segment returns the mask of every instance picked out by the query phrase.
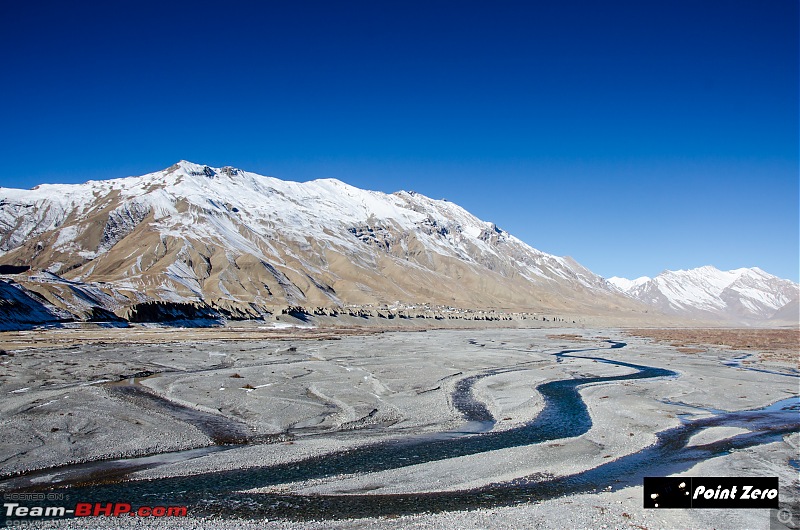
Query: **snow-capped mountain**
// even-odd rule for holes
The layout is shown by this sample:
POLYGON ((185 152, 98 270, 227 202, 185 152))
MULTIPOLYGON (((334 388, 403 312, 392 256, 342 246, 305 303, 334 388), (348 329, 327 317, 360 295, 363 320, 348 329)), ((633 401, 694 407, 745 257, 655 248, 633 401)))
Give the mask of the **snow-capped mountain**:
POLYGON ((31 190, 0 188, 0 263, 31 268, 25 286, 45 293, 51 303, 85 313, 96 305, 119 312, 127 306, 155 301, 202 303, 255 315, 270 307, 290 305, 321 306, 394 303, 447 305, 456 307, 586 311, 611 310, 641 311, 643 307, 610 288, 606 281, 572 260, 538 251, 493 224, 479 219, 455 204, 404 191, 389 194, 362 190, 330 178, 302 183, 284 181, 229 167, 215 168, 182 161, 167 169, 142 176, 69 185, 41 185, 31 190))
POLYGON ((613 277, 607 281, 622 293, 665 312, 698 318, 713 318, 743 322, 783 317, 789 310, 784 308, 796 306, 800 291, 798 285, 790 281, 771 275, 756 267, 722 271, 712 266, 705 266, 691 270, 665 271, 654 278, 642 277, 635 280, 613 277))

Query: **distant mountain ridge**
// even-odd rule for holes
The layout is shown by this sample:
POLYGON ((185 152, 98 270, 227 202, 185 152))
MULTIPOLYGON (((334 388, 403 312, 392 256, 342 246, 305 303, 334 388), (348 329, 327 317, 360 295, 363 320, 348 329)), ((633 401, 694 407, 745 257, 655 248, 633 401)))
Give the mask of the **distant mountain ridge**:
POLYGON ((643 277, 632 280, 616 277, 608 279, 609 284, 628 296, 651 306, 665 313, 709 319, 719 319, 742 322, 759 321, 774 319, 791 321, 793 316, 791 307, 796 306, 800 291, 796 283, 767 273, 757 267, 722 271, 712 266, 706 266, 689 270, 665 271, 654 278, 643 277))
POLYGON ((294 305, 330 307, 365 304, 441 305, 459 307, 581 312, 614 311, 643 312, 645 308, 609 288, 605 280, 569 258, 558 257, 534 249, 492 223, 480 220, 456 204, 405 191, 388 194, 358 189, 335 179, 289 182, 228 167, 216 168, 182 161, 168 168, 148 175, 70 185, 42 185, 30 190, 0 189, 0 249, 3 265, 30 267, 25 286, 75 314, 86 314, 95 303, 122 315, 126 307, 151 301, 210 304, 256 316, 275 307, 294 305))
MULTIPOLYGON (((229 167, 218 168, 182 161, 166 169, 141 176, 66 185, 40 185, 31 190, 0 188, 0 264, 9 274, 1 275, 31 300, 0 295, 16 308, 35 307, 51 321, 113 319, 115 315, 133 321, 161 316, 166 320, 261 317, 292 306, 306 309, 361 307, 452 308, 654 318, 660 314, 691 318, 734 321, 768 319, 796 298, 797 285, 754 269, 734 274, 709 269, 704 273, 673 273, 683 281, 668 281, 668 276, 631 281, 616 278, 607 281, 568 257, 554 256, 533 248, 492 223, 481 220, 454 203, 405 190, 390 194, 359 189, 334 179, 290 182, 229 167), (691 296, 678 296, 685 289, 691 296)), ((0 314, 0 320, 28 321, 0 314)))

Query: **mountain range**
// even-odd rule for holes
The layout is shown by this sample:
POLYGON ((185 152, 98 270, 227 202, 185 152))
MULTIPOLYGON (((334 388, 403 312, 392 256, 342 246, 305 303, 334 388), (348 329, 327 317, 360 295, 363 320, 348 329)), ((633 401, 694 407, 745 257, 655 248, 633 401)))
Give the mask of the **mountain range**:
POLYGON ((608 281, 611 285, 628 296, 651 306, 665 313, 709 320, 720 319, 742 322, 754 322, 766 320, 785 320, 797 322, 798 284, 767 273, 757 267, 722 271, 712 266, 704 266, 695 269, 663 272, 654 278, 643 277, 632 280, 612 276, 608 281))
MULTIPOLYGON (((220 315, 235 318, 256 318, 287 307, 318 308, 369 307, 437 307, 572 314, 650 316, 655 312, 681 317, 746 321, 768 319, 797 301, 797 284, 746 268, 721 289, 724 273, 708 268, 671 273, 690 288, 671 288, 673 278, 662 275, 652 280, 603 279, 568 257, 559 257, 538 251, 492 223, 481 220, 455 204, 406 190, 390 194, 359 189, 332 178, 299 183, 263 176, 230 167, 216 168, 182 161, 164 170, 140 176, 71 185, 50 183, 27 190, 0 188, 0 273, 6 272, 5 282, 59 319, 97 320, 132 319, 167 313, 197 317, 220 315), (679 295, 684 291, 695 297, 687 302, 679 295)), ((6 321, 20 301, 6 303, 6 321)))

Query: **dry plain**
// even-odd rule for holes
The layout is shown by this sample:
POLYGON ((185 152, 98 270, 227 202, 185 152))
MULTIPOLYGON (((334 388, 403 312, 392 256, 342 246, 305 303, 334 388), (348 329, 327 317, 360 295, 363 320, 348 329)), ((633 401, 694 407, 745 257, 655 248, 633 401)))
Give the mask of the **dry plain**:
MULTIPOLYGON (((375 446, 386 450, 399 441, 462 440, 516 432, 535 421, 547 403, 536 388, 551 381, 618 377, 637 373, 636 365, 672 370, 673 376, 589 382, 578 389, 592 421, 580 435, 525 444, 515 444, 372 470, 314 475, 284 482, 241 485, 248 496, 279 494, 302 498, 335 497, 387 499, 475 491, 488 485, 576 477, 641 453, 658 442, 657 433, 732 412, 758 409, 798 394, 797 361, 791 357, 796 330, 778 330, 781 339, 747 348, 731 339, 718 344, 707 335, 691 335, 675 345, 656 333, 613 329, 475 329, 402 331, 301 329, 271 330, 227 329, 212 331, 149 329, 3 333, 5 355, 0 356, 0 416, 2 492, 54 488, 58 491, 101 479, 150 482, 296 463, 298 467, 315 458, 375 446), (107 462, 123 458, 122 471, 107 462), (613 349, 610 341, 624 341, 627 346, 613 349)), ((177 528, 256 527, 397 527, 444 528, 529 527, 714 528, 767 527, 770 518, 764 510, 644 510, 640 485, 611 476, 588 492, 577 488, 525 503, 478 502, 433 514, 421 501, 419 510, 398 509, 396 513, 359 514, 317 521, 313 513, 289 512, 284 518, 231 520, 235 513, 217 515, 189 505, 189 517, 178 521, 92 518, 95 527, 173 526, 177 528)), ((763 475, 780 477, 782 499, 797 498, 798 435, 789 433, 767 443, 754 444, 685 463, 678 473, 713 476, 763 475)), ((685 447, 708 447, 749 434, 748 428, 723 422, 695 430, 685 447)), ((86 521, 26 521, 38 527, 86 528, 86 521)))

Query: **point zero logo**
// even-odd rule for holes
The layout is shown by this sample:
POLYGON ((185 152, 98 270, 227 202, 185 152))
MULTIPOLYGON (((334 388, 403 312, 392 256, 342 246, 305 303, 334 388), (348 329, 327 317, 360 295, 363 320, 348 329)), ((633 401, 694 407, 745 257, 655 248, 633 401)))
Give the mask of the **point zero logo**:
POLYGON ((779 482, 777 477, 644 477, 644 508, 779 508, 779 482))

